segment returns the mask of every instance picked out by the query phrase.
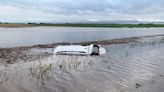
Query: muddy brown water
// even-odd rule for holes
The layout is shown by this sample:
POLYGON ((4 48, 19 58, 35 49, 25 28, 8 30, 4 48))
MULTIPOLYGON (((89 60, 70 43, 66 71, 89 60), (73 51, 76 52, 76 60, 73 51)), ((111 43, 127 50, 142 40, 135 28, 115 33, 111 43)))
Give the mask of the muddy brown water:
MULTIPOLYGON (((163 92, 164 88, 164 46, 164 37, 162 36, 153 37, 145 38, 136 43, 123 44, 115 45, 105 45, 102 47, 106 48, 107 52, 105 55, 92 57, 90 56, 62 56, 50 55, 46 57, 36 60, 30 60, 26 62, 20 60, 12 64, 0 64, 0 92, 163 92)), ((35 53, 35 55, 38 53, 44 53, 42 52, 52 53, 52 48, 42 49, 36 49, 34 48, 26 53, 35 53)))

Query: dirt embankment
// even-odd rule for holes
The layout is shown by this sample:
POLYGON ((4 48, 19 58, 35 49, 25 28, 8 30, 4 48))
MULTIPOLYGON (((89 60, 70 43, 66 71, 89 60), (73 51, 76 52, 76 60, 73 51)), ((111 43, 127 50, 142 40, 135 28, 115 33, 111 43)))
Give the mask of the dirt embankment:
POLYGON ((22 47, 18 48, 20 47, 16 48, 10 48, 6 49, 8 48, 4 49, 0 49, 0 63, 6 63, 10 64, 14 63, 18 61, 31 61, 41 59, 45 57, 47 57, 53 54, 48 52, 33 53, 30 48, 22 47))
MULTIPOLYGON (((140 39, 142 38, 140 37, 133 37, 129 38, 117 39, 106 40, 98 41, 94 41, 80 42, 68 43, 70 42, 60 43, 47 44, 43 45, 37 45, 26 47, 27 48, 53 48, 58 45, 86 45, 95 44, 104 45, 119 44, 124 44, 129 43, 136 42, 140 39)), ((21 46, 20 48, 22 48, 21 46)))

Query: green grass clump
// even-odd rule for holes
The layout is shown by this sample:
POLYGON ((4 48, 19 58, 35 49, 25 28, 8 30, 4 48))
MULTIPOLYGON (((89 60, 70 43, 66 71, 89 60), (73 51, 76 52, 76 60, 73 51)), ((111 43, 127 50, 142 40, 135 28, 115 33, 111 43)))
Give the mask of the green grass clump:
POLYGON ((79 24, 81 23, 77 24, 67 23, 65 24, 36 24, 36 26, 55 26, 70 27, 104 27, 119 28, 125 28, 123 27, 128 28, 143 28, 158 27, 164 27, 164 24, 79 24))

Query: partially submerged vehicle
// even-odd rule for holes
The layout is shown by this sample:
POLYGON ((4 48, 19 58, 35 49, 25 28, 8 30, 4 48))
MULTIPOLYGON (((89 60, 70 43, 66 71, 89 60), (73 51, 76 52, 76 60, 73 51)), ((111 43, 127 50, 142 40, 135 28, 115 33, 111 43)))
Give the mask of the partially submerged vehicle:
POLYGON ((102 47, 98 45, 94 45, 93 44, 89 45, 71 45, 57 46, 54 50, 54 54, 59 55, 102 55, 106 53, 106 50, 102 47))

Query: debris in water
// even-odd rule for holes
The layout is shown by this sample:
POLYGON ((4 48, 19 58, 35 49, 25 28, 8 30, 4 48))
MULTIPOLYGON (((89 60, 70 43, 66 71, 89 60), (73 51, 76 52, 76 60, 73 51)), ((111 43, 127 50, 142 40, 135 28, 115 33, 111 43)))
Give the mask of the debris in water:
POLYGON ((136 88, 138 89, 141 85, 142 84, 136 83, 136 88))

